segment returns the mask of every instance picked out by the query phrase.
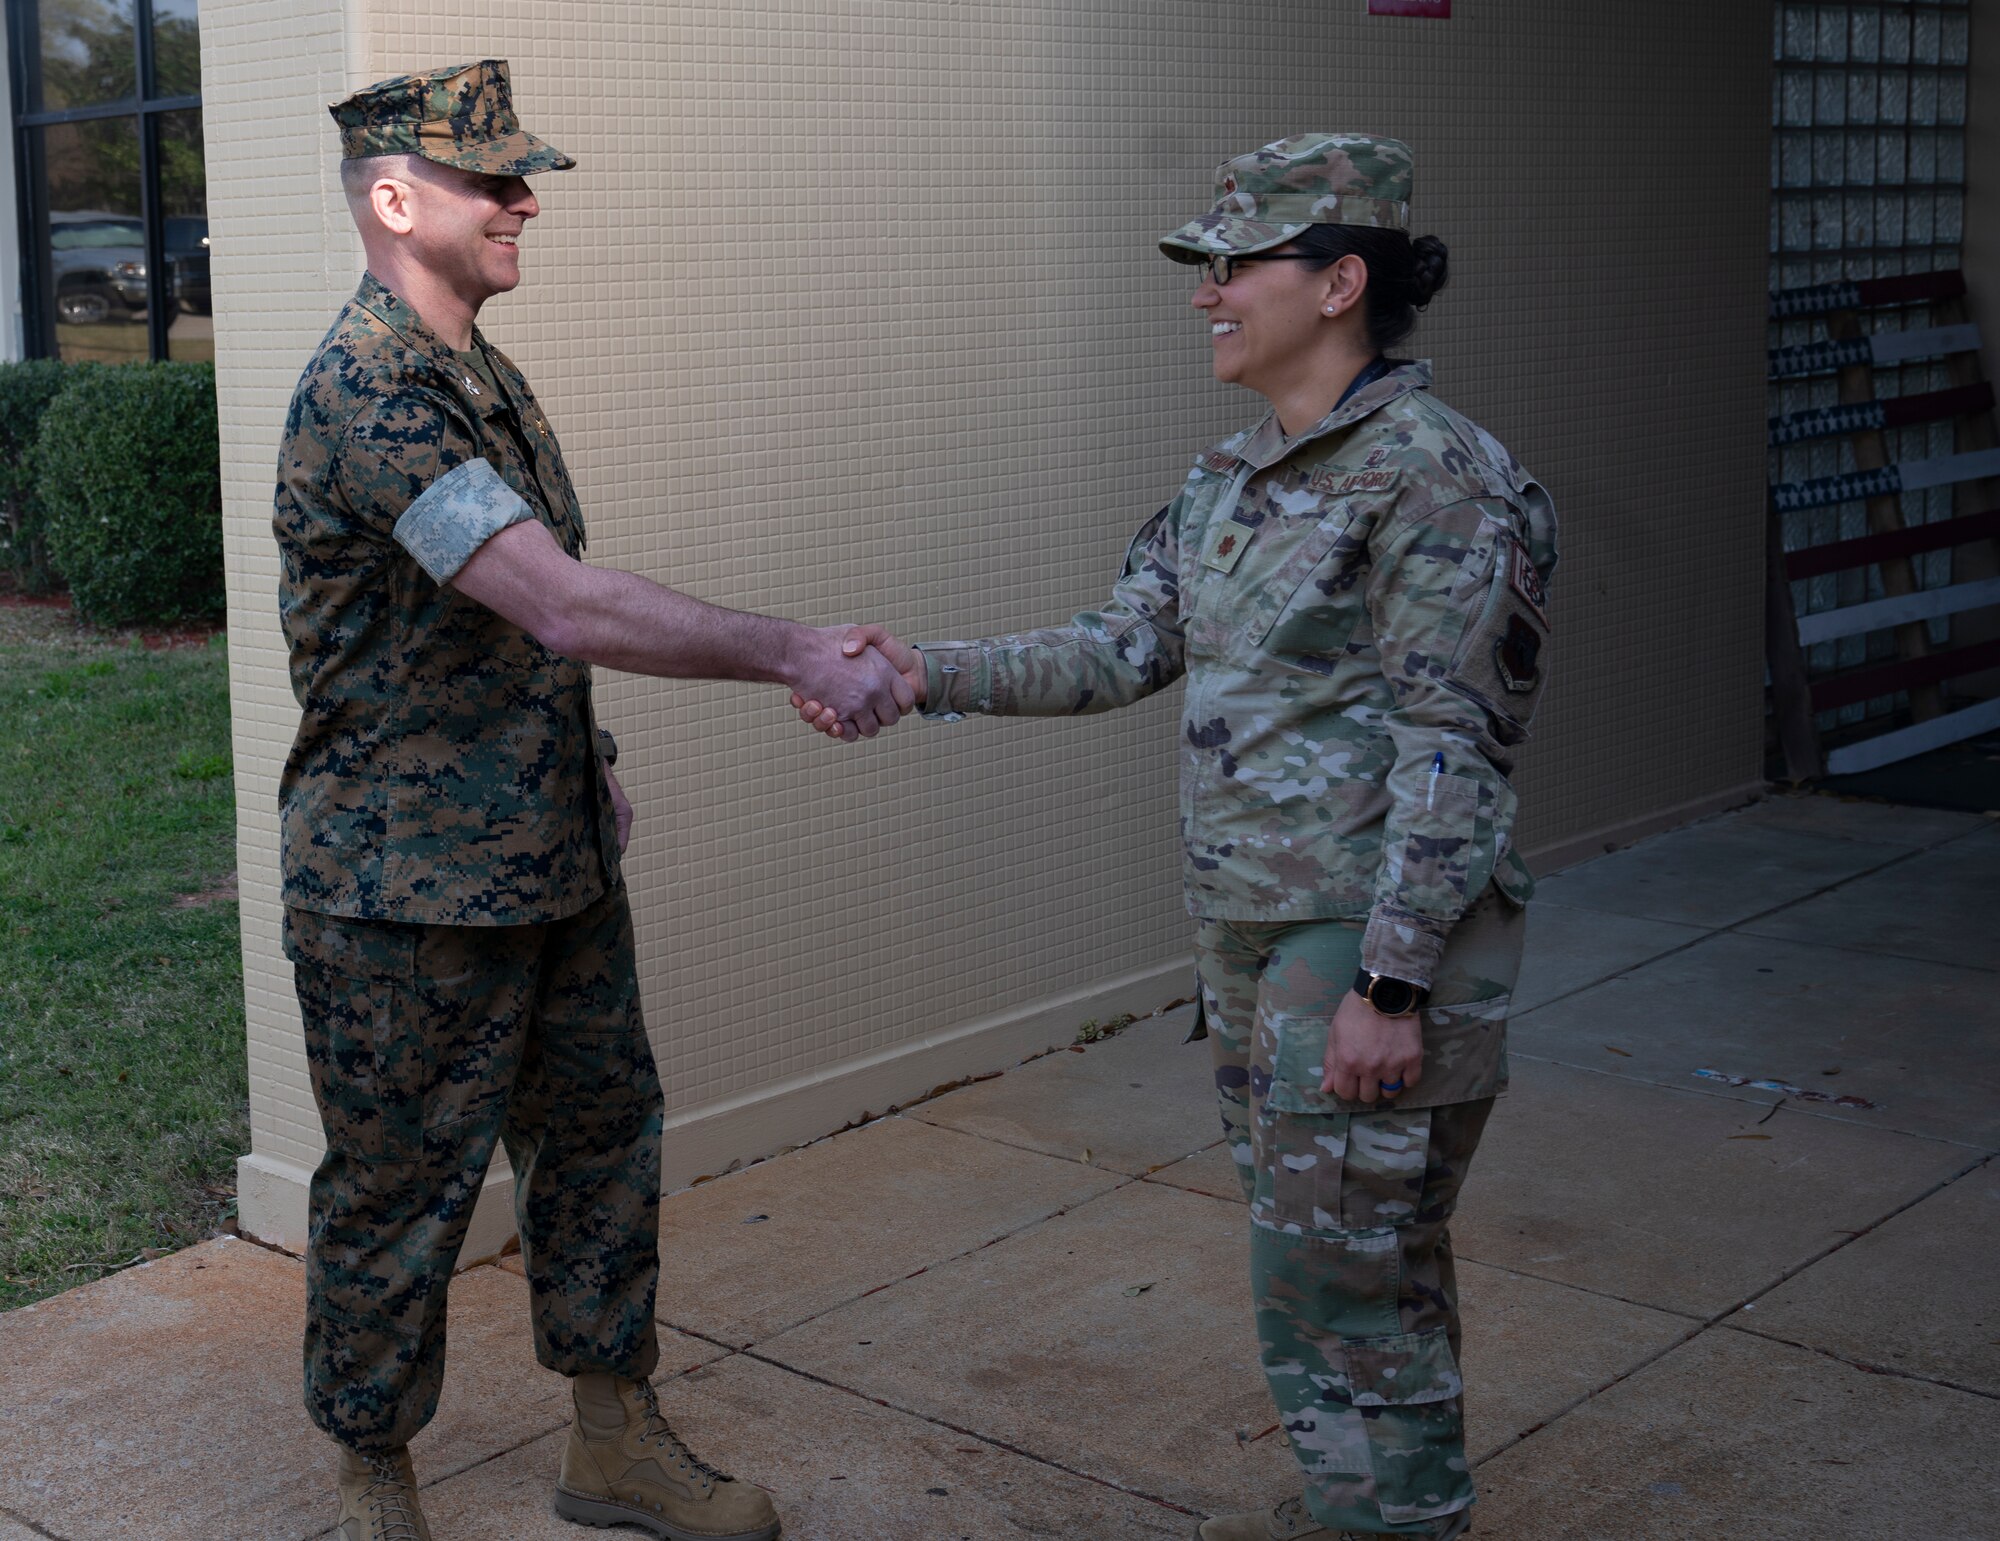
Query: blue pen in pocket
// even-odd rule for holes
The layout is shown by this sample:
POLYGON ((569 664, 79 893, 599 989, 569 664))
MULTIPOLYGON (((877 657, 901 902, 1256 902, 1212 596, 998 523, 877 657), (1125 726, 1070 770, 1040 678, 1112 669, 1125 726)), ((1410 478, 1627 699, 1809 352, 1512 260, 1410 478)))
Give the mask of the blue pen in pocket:
POLYGON ((1444 758, 1441 752, 1435 752, 1430 772, 1426 803, 1427 811, 1434 811, 1435 803, 1435 794, 1438 778, 1444 769, 1444 758))

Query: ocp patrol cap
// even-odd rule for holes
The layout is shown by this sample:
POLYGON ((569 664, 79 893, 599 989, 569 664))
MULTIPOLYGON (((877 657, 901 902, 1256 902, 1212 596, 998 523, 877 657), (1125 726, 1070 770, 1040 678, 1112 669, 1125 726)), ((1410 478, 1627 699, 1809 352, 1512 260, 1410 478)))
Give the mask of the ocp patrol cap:
POLYGON ((438 163, 488 175, 519 176, 574 167, 575 160, 522 129, 512 103, 507 62, 487 59, 476 63, 396 77, 373 84, 328 107, 339 128, 344 160, 411 153, 438 163))
POLYGON ((1215 253, 1240 254, 1257 252, 1284 244, 1316 224, 1341 224, 1407 231, 1413 180, 1413 156, 1408 146, 1395 139, 1361 135, 1316 133, 1284 138, 1222 164, 1216 171, 1216 201, 1213 209, 1160 239, 1161 251, 1176 262, 1196 263, 1215 253))

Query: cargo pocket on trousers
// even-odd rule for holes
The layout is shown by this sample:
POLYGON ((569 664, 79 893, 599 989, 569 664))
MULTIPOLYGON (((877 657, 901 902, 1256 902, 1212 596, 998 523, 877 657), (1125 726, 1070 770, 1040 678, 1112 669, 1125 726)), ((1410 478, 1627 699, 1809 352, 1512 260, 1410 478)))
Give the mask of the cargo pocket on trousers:
POLYGON ((1362 1414, 1381 1516, 1393 1524, 1416 1523, 1456 1511, 1472 1501, 1472 1486, 1464 1450, 1461 1402, 1462 1382, 1445 1328, 1430 1331, 1346 1340, 1343 1345, 1352 1403, 1362 1414))
POLYGON ((1260 1105, 1258 1135, 1265 1152, 1259 1164, 1269 1176, 1267 1219, 1277 1224, 1324 1231, 1338 1228, 1343 1168, 1348 1146, 1349 1117, 1339 1098, 1320 1090, 1330 1018, 1276 1014, 1259 1024, 1269 1040, 1271 1074, 1260 1105))
POLYGON ((425 1037, 411 973, 414 967, 414 938, 396 929, 317 915, 286 915, 283 950, 293 963, 295 990, 301 1008, 310 1079, 328 1145, 335 1152, 371 1162, 409 1163, 422 1156, 425 1096, 429 1073, 425 1037))
POLYGON ((630 1026, 610 1032, 576 1032, 552 1036, 542 1045, 557 1119, 568 1125, 571 1137, 598 1154, 613 1153, 636 1141, 657 1141, 663 1097, 651 1048, 643 1029, 635 1022, 630 1026))

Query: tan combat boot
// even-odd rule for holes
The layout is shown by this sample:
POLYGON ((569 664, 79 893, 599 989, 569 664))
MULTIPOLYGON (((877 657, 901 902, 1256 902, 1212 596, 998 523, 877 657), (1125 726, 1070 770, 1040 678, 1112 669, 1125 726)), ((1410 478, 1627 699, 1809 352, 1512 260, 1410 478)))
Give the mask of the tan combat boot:
POLYGON ((342 1446, 336 1473, 341 1512, 334 1533, 342 1541, 432 1541, 418 1502, 416 1484, 407 1447, 375 1456, 364 1456, 342 1446))
POLYGON ((555 1513, 568 1521, 599 1527, 635 1525, 666 1541, 774 1541, 781 1525, 767 1492, 732 1478, 695 1457, 661 1415, 652 1384, 603 1374, 584 1374, 573 1380, 575 1412, 554 1500, 555 1513))

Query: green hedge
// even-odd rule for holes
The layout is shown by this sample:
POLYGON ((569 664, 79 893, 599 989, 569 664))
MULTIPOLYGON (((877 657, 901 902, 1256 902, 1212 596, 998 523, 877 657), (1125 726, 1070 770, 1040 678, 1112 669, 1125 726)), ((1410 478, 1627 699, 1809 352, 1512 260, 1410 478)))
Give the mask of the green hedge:
POLYGON ((79 365, 67 369, 67 383, 45 411, 33 453, 37 491, 45 516, 49 555, 83 619, 102 626, 219 614, 224 600, 217 422, 213 366, 206 364, 167 362, 113 366, 79 365))
POLYGON ((36 491, 32 453, 44 413, 68 379, 65 366, 53 359, 0 363, 0 569, 11 571, 20 587, 30 594, 47 594, 57 581, 48 556, 44 516, 36 491))

